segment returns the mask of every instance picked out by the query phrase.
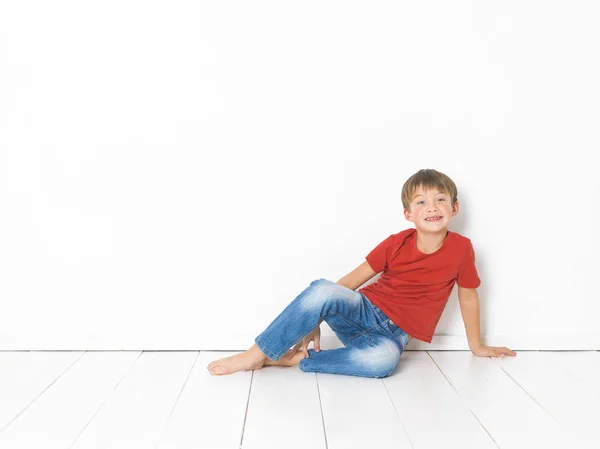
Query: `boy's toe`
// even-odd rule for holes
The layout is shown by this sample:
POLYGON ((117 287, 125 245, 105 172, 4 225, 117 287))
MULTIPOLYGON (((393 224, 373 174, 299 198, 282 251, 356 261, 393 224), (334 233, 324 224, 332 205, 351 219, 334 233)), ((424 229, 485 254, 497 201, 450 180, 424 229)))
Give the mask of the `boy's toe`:
POLYGON ((225 371, 223 367, 219 366, 215 366, 210 368, 209 367, 209 372, 214 375, 220 375, 225 374, 225 371))
POLYGON ((211 362, 207 367, 207 369, 210 373, 214 375, 217 374, 224 374, 225 371, 224 368, 215 362, 211 362))

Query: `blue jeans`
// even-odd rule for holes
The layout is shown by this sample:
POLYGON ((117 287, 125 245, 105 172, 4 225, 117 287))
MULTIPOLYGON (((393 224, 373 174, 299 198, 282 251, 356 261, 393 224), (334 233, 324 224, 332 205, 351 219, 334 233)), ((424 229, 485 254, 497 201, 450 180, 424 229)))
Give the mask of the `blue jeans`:
POLYGON ((277 362, 286 352, 314 329, 321 319, 327 322, 345 347, 317 352, 313 349, 309 349, 309 358, 302 359, 298 366, 300 370, 307 372, 315 372, 380 378, 388 376, 393 373, 403 351, 409 340, 408 334, 395 324, 363 294, 326 279, 320 279, 314 281, 289 304, 281 313, 255 340, 256 344, 266 356, 277 362))

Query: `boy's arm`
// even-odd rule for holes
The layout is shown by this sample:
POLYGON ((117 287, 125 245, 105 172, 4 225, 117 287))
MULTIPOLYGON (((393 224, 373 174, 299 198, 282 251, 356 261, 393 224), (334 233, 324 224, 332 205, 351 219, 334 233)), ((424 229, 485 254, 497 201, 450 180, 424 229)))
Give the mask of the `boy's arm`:
POLYGON ((477 290, 474 288, 465 288, 458 286, 458 295, 461 312, 464 323, 470 350, 473 351, 481 346, 480 339, 480 323, 479 300, 477 290))
POLYGON ((352 271, 337 281, 337 283, 346 287, 352 290, 356 289, 372 278, 377 274, 370 266, 366 260, 360 265, 352 271))
POLYGON ((458 285, 458 292, 459 302, 467 336, 469 347, 474 355, 488 357, 486 356, 501 357, 508 355, 515 356, 517 353, 505 347, 489 347, 480 344, 480 323, 479 300, 478 294, 476 288, 463 288, 458 285))

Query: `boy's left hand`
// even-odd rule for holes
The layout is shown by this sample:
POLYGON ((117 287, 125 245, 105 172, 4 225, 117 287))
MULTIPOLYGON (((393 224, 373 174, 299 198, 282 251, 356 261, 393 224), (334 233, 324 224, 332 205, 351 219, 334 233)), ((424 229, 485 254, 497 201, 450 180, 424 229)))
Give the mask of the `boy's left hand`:
POLYGON ((475 356, 488 357, 504 357, 505 355, 516 356, 516 352, 513 351, 508 348, 504 347, 497 347, 483 346, 483 345, 476 348, 471 351, 475 356))

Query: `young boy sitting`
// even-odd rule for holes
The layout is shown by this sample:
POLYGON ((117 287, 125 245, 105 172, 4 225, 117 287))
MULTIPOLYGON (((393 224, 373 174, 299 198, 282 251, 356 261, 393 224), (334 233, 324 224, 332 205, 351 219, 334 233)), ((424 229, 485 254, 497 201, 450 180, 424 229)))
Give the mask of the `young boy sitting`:
POLYGON ((469 239, 448 229, 448 225, 459 209, 457 186, 447 175, 432 169, 423 169, 411 176, 402 187, 402 200, 405 218, 416 226, 388 236, 366 256, 366 261, 335 283, 325 279, 315 280, 289 304, 273 322, 255 339, 255 343, 245 352, 211 362, 207 368, 212 375, 230 374, 242 370, 255 370, 267 366, 298 366, 301 371, 373 377, 385 377, 393 373, 406 346, 412 337, 431 344, 434 332, 454 285, 458 283, 458 297, 470 349, 474 355, 500 357, 517 354, 506 347, 489 347, 481 344, 478 292, 480 281, 475 265, 474 249, 469 239), (320 351, 320 324, 324 319, 345 347, 320 351), (381 271, 379 280, 355 291, 381 271), (314 341, 314 349, 307 349, 310 341, 314 341))

